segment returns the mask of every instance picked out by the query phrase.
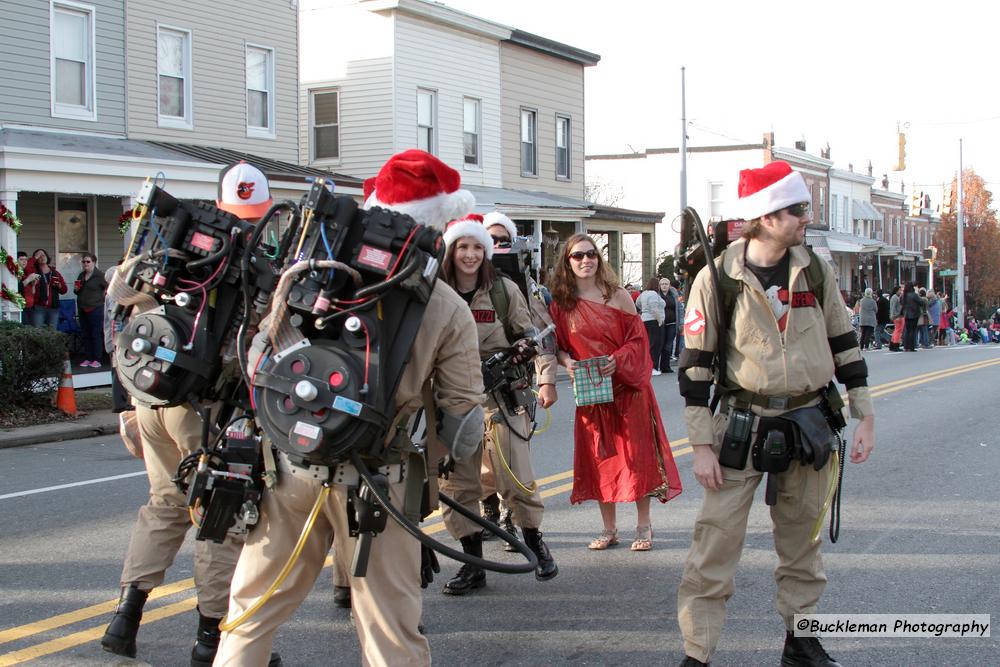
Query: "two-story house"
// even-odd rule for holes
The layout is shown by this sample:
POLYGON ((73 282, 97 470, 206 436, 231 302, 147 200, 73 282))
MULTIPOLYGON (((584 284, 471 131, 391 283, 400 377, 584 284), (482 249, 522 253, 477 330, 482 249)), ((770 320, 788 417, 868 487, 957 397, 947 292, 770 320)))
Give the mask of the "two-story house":
POLYGON ((478 212, 501 210, 517 222, 522 233, 542 239, 546 261, 561 241, 576 231, 608 234, 610 255, 620 255, 620 234, 638 228, 648 236, 661 216, 633 212, 641 221, 629 220, 626 212, 593 207, 584 196, 584 69, 599 62, 598 55, 424 0, 303 0, 300 4, 300 113, 304 121, 300 137, 300 153, 305 164, 365 178, 373 175, 391 154, 414 147, 429 151, 462 173, 463 186, 475 194, 478 212))
MULTIPOLYGON (((205 3, 183 0, 166 3, 143 0, 37 0, 6 5, 0 33, 5 66, 0 69, 0 201, 23 221, 23 231, 16 237, 7 225, 0 225, 0 245, 9 252, 45 248, 55 258, 58 269, 70 279, 80 270, 80 254, 94 251, 103 267, 113 265, 124 247, 118 221, 146 177, 160 175, 170 193, 183 198, 214 200, 219 171, 227 164, 243 158, 255 163, 270 177, 274 198, 297 197, 307 188, 306 177, 326 173, 299 166, 297 89, 298 85, 298 11, 292 4, 258 0, 205 3)), ((361 192, 358 179, 339 179, 350 192, 361 192)), ((16 286, 16 279, 2 268, 4 286, 16 286)), ((12 303, 3 302, 5 318, 17 315, 12 303)))

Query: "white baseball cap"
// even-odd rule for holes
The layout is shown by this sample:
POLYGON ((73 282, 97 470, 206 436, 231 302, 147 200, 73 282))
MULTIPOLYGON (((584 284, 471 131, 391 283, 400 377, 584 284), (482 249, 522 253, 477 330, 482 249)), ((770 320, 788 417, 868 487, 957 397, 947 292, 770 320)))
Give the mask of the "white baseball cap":
POLYGON ((256 167, 242 160, 223 169, 220 174, 216 206, 245 220, 260 219, 273 204, 267 179, 263 173, 256 167))

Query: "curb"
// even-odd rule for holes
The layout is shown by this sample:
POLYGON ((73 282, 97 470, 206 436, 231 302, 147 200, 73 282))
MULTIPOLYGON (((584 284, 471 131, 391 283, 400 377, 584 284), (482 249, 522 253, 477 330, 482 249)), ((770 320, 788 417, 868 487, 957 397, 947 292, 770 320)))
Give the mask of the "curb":
POLYGON ((54 442, 112 434, 117 435, 119 431, 119 424, 118 415, 109 411, 101 411, 92 413, 73 422, 58 422, 18 428, 7 431, 0 431, 0 449, 19 447, 37 444, 54 442))

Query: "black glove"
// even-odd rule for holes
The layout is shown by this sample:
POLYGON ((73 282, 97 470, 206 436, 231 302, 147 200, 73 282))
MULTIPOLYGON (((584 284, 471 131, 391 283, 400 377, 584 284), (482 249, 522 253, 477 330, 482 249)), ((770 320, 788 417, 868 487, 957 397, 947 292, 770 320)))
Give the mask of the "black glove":
POLYGON ((454 458, 450 455, 445 455, 445 457, 440 460, 438 466, 438 477, 447 480, 451 472, 454 472, 456 463, 454 458))
POLYGON ((427 588, 429 583, 433 582, 434 574, 440 572, 440 566, 434 550, 429 547, 421 544, 421 566, 420 570, 421 576, 421 588, 427 588))
POLYGON ((530 338, 522 338, 515 342, 511 348, 512 354, 511 361, 516 365, 525 364, 536 356, 538 351, 536 343, 530 338))

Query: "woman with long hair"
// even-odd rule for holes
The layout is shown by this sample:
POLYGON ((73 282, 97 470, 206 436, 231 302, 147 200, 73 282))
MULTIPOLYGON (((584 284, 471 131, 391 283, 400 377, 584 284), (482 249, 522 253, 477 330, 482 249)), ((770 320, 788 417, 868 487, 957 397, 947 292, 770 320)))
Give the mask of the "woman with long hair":
MULTIPOLYGON (((558 568, 539 531, 544 509, 531 462, 530 441, 533 429, 529 413, 533 399, 529 392, 519 391, 503 384, 493 388, 488 381, 483 444, 474 457, 455 463, 454 470, 439 482, 441 490, 472 512, 478 513, 484 490, 481 479, 482 457, 488 458, 495 488, 510 511, 513 523, 522 531, 525 544, 537 555, 536 580, 545 581, 558 575, 558 568)), ((472 214, 451 224, 445 233, 446 252, 441 271, 443 279, 468 303, 477 325, 480 358, 485 360, 500 352, 514 351, 512 371, 520 378, 530 377, 525 363, 534 354, 525 334, 534 331, 526 300, 514 282, 497 274, 491 262, 495 242, 484 225, 482 216, 472 214)), ((446 507, 443 511, 443 520, 451 536, 459 540, 465 553, 482 557, 482 532, 478 525, 446 507)), ((551 353, 536 356, 540 405, 545 409, 555 401, 555 359, 551 353)), ((444 587, 444 594, 463 595, 485 585, 485 573, 481 567, 465 564, 444 587)))
POLYGON ((645 327, 648 339, 652 366, 652 375, 657 376, 662 374, 658 367, 660 349, 662 338, 662 327, 665 316, 665 301, 659 291, 659 279, 655 275, 647 281, 645 289, 637 298, 635 304, 645 327))
POLYGON ((56 329, 59 321, 59 295, 67 293, 67 286, 63 277, 51 263, 51 258, 45 249, 37 249, 32 255, 32 260, 29 260, 27 272, 23 282, 24 286, 27 305, 31 309, 30 324, 34 326, 49 326, 56 329))
POLYGON ((637 511, 637 527, 631 549, 645 552, 653 547, 649 500, 654 497, 664 503, 681 492, 681 484, 650 381, 652 366, 645 330, 629 294, 619 286, 617 275, 608 267, 592 238, 581 233, 568 238, 556 263, 552 282, 553 302, 549 309, 557 328, 560 362, 572 376, 577 361, 598 357, 608 358, 598 371, 613 382, 614 402, 576 407, 575 426, 574 478, 571 503, 598 500, 604 531, 588 545, 590 549, 601 550, 618 544, 615 503, 635 502, 637 511))

